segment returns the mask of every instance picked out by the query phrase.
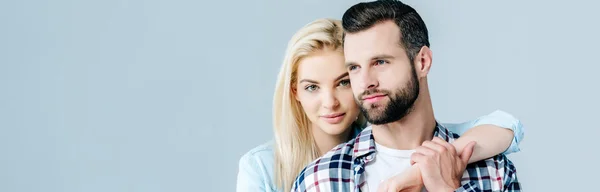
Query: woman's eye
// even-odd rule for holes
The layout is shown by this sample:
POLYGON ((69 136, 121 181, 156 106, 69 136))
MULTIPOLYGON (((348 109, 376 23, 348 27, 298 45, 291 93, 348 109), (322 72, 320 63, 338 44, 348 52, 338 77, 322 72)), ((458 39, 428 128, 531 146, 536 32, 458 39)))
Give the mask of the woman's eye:
POLYGON ((315 85, 309 85, 305 87, 305 91, 306 90, 310 92, 314 92, 313 91, 317 90, 318 87, 315 85))
POLYGON ((339 82, 339 86, 344 86, 345 87, 350 85, 350 80, 348 79, 344 79, 346 80, 343 80, 339 82))

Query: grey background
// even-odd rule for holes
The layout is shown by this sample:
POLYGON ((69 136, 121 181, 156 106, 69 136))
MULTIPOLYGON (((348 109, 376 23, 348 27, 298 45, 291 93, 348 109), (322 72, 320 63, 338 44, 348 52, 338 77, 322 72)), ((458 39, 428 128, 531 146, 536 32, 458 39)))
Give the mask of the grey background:
MULTIPOLYGON (((190 0, 156 1, 126 0, 78 1, 0 0, 0 191, 12 192, 141 191, 234 191, 238 159, 244 152, 271 139, 271 99, 276 77, 288 39, 301 27, 312 20, 323 17, 341 18, 343 11, 359 1, 194 1, 190 0)), ((429 27, 434 57, 430 81, 436 117, 443 122, 461 122, 501 109, 521 119, 527 131, 519 153, 509 156, 517 166, 520 180, 527 191, 575 191, 595 188, 598 157, 597 140, 599 133, 596 118, 599 93, 597 83, 599 33, 597 3, 590 1, 507 1, 485 2, 473 0, 455 1, 413 1, 406 1, 421 13, 429 27)))

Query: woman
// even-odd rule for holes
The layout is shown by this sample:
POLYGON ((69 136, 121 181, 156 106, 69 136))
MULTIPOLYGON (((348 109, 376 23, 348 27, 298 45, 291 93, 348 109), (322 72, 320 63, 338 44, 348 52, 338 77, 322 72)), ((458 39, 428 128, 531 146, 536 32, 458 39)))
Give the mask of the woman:
MULTIPOLYGON (((364 128, 366 124, 354 99, 344 64, 344 58, 342 48, 342 30, 340 20, 320 19, 305 26, 297 32, 289 42, 285 57, 278 77, 273 104, 274 142, 266 143, 251 150, 240 159, 237 187, 237 191, 290 191, 291 185, 295 178, 302 168, 337 145, 345 142, 352 138, 364 128)), ((518 120, 503 112, 498 111, 471 121, 459 124, 443 124, 450 130, 463 136, 453 143, 456 149, 463 149, 469 141, 477 141, 477 148, 471 158, 471 162, 481 160, 502 153, 506 154, 518 151, 518 143, 522 136, 522 129, 518 120)), ((420 180, 419 173, 413 169, 408 176, 419 177, 410 179, 420 180)))

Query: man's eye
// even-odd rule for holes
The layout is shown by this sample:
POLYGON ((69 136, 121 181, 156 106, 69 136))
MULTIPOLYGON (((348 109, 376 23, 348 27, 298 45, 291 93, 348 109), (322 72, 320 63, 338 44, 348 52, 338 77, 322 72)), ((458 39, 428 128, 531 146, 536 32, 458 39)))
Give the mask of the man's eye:
POLYGON ((388 63, 384 60, 376 60, 375 64, 380 65, 388 63))

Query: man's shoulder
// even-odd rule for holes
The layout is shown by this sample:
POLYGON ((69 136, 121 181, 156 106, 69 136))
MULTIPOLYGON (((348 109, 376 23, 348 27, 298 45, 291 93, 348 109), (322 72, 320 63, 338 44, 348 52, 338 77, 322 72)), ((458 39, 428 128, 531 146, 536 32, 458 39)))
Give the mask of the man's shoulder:
MULTIPOLYGON (((492 157, 475 162, 468 164, 465 171, 465 176, 469 176, 474 179, 481 178, 486 178, 489 176, 496 176, 495 178, 509 177, 516 174, 516 168, 512 161, 504 154, 499 154, 492 157), (476 177, 480 175, 482 177, 476 177), (480 172, 485 171, 486 172, 480 172)), ((459 138, 459 135, 450 131, 446 129, 442 129, 438 136, 443 137, 447 137, 446 141, 453 141, 459 138)))
POLYGON ((324 189, 324 185, 333 187, 332 183, 339 183, 337 182, 347 183, 352 182, 348 179, 352 178, 351 173, 353 162, 354 145, 356 141, 356 137, 345 143, 341 143, 325 154, 308 164, 298 175, 293 185, 293 191, 314 191, 315 188, 324 189), (313 176, 317 174, 317 177, 313 176), (318 180, 314 179, 318 178, 318 180))
POLYGON ((512 175, 516 174, 516 167, 512 161, 506 156, 503 154, 499 154, 490 158, 468 164, 466 170, 469 171, 474 171, 482 169, 485 169, 494 171, 495 172, 491 174, 496 174, 497 176, 512 175))
MULTIPOLYGON (((322 156, 313 161, 309 164, 302 170, 301 174, 311 174, 315 167, 324 165, 328 163, 344 163, 342 168, 346 168, 351 169, 351 165, 353 156, 354 146, 356 139, 353 139, 345 143, 342 143, 333 148, 322 156)), ((332 166, 324 166, 320 169, 327 169, 332 166)))
POLYGON ((352 156, 353 154, 354 149, 357 137, 352 139, 344 143, 342 143, 336 146, 319 158, 325 159, 328 158, 332 158, 338 155, 348 155, 352 156))
POLYGON ((307 169, 314 168, 314 166, 325 163, 330 162, 334 163, 340 161, 348 161, 351 163, 356 153, 356 150, 361 150, 355 147, 364 147, 365 143, 368 142, 368 137, 370 137, 370 130, 364 130, 355 137, 344 143, 339 144, 326 153, 309 164, 304 168, 307 169))
MULTIPOLYGON (((463 174, 462 180, 461 182, 463 186, 473 186, 482 191, 520 191, 521 187, 516 174, 516 168, 512 161, 504 154, 498 154, 498 155, 479 161, 468 164, 463 174)), ((437 136, 445 139, 449 142, 456 140, 461 136, 450 131, 442 126, 439 126, 437 136)))
POLYGON ((503 154, 499 154, 490 158, 468 164, 463 175, 462 184, 466 184, 470 182, 475 185, 477 185, 480 190, 488 190, 495 191, 499 190, 506 191, 516 191, 520 190, 520 184, 518 181, 516 173, 516 168, 513 162, 508 157, 503 154))

